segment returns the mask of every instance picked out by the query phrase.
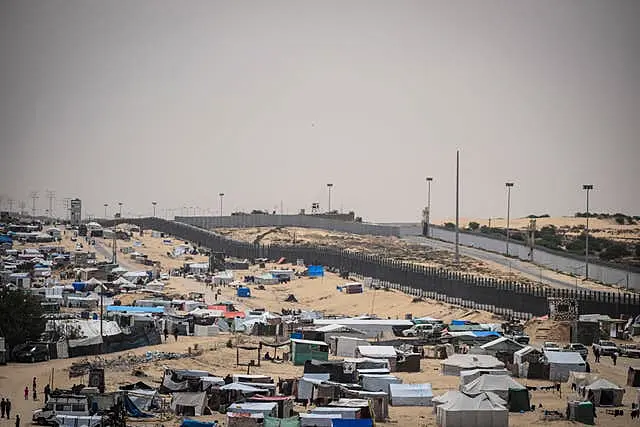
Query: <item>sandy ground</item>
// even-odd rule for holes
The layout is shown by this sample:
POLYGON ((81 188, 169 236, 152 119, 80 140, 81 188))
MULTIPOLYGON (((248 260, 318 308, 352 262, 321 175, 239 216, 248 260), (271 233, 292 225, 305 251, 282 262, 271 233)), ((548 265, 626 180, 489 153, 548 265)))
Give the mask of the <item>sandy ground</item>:
MULTIPOLYGON (((374 312, 381 316, 403 318, 406 313, 422 316, 429 315, 447 320, 462 318, 483 322, 500 322, 491 313, 472 311, 433 301, 412 303, 412 298, 396 291, 377 291, 367 290, 362 294, 343 294, 335 288, 345 281, 331 274, 321 279, 299 278, 288 284, 268 286, 263 291, 252 286, 252 298, 238 298, 231 287, 222 288, 223 299, 233 301, 243 308, 262 308, 278 311, 282 308, 302 308, 320 310, 328 314, 348 314, 353 315, 374 312), (291 293, 300 301, 296 305, 282 301, 291 293)), ((230 339, 245 343, 256 342, 257 338, 240 335, 221 334, 215 337, 180 337, 176 343, 171 337, 169 342, 128 352, 105 355, 105 359, 124 358, 119 367, 108 368, 106 374, 107 388, 112 390, 123 384, 140 380, 158 385, 164 367, 203 369, 217 375, 246 372, 246 368, 235 366, 236 350, 225 347, 225 343, 230 339), (205 351, 197 357, 133 364, 127 363, 126 355, 143 354, 148 351, 187 352, 187 348, 197 346, 205 351), (148 376, 142 378, 132 375, 133 368, 143 371, 148 376)), ((53 371, 55 387, 68 387, 76 382, 80 382, 80 378, 69 378, 67 370, 74 359, 62 359, 34 364, 11 364, 0 367, 0 396, 12 398, 14 414, 20 414, 24 425, 29 424, 32 411, 42 405, 41 401, 23 400, 23 390, 27 384, 30 388, 32 377, 37 377, 40 391, 53 371)), ((420 373, 397 373, 407 383, 430 382, 436 395, 458 388, 459 378, 439 375, 439 360, 422 359, 420 373)), ((386 423, 401 426, 435 426, 435 419, 431 408, 406 407, 390 408, 390 420, 386 423)), ((627 367, 640 364, 628 359, 620 358, 617 367, 613 366, 610 358, 603 358, 600 364, 592 363, 592 370, 620 385, 625 385, 627 367)), ((567 399, 572 397, 569 386, 564 384, 561 395, 550 392, 532 391, 532 403, 564 412, 567 399)), ((614 427, 631 425, 628 414, 631 402, 636 400, 636 390, 627 386, 625 397, 625 416, 616 418, 606 414, 604 409, 598 409, 597 425, 614 427)), ((173 277, 168 284, 168 291, 185 294, 191 291, 204 292, 207 302, 214 303, 213 291, 195 280, 173 277)), ((301 376, 302 369, 289 363, 281 364, 262 362, 262 366, 253 368, 250 372, 269 375, 275 378, 301 376)), ((510 426, 548 425, 561 426, 574 425, 567 422, 543 422, 539 411, 510 415, 510 426)), ((146 236, 141 239, 145 243, 141 251, 158 250, 157 256, 165 266, 171 265, 160 240, 146 236)), ((174 417, 170 419, 141 422, 130 420, 129 425, 177 425, 180 421, 174 417)), ((533 386, 551 384, 545 381, 522 380, 522 384, 533 386)), ((202 419, 226 420, 224 415, 216 414, 202 419)), ((245 361, 256 356, 241 351, 241 359, 245 361)), ((14 421, 0 420, 0 426, 14 426, 14 421)), ((247 273, 237 272, 238 277, 247 273)))

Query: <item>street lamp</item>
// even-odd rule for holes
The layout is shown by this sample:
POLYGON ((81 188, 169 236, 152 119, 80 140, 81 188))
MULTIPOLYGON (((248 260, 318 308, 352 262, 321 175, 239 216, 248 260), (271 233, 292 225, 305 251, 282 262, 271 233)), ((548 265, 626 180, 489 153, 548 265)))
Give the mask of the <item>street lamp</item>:
POLYGON ((224 193, 220 192, 222 193, 219 193, 220 201, 220 216, 223 216, 223 201, 224 193))
POLYGON ((506 235, 506 255, 509 256, 509 249, 510 229, 510 195, 511 189, 514 185, 513 181, 505 183, 505 184, 508 190, 507 216, 506 235))
POLYGON ((588 280, 589 276, 589 215, 590 217, 589 210, 589 191, 593 189, 593 185, 583 185, 582 187, 586 192, 586 217, 585 240, 585 280, 588 280))
POLYGON ((104 203, 104 217, 106 220, 107 216, 107 210, 108 204, 106 203, 104 203))
POLYGON ((156 208, 157 202, 155 201, 152 202, 153 208, 153 216, 155 219, 156 215, 156 208))
POLYGON ((427 196, 427 200, 427 207, 426 228, 426 237, 430 237, 430 232, 429 234, 430 228, 430 202, 431 184, 432 180, 433 182, 433 177, 427 177, 426 180, 428 189, 427 196))
POLYGON ((327 185, 326 183, 328 190, 328 213, 331 213, 331 192, 333 185, 332 183, 328 183, 327 185))
POLYGON ((121 202, 118 203, 119 207, 119 215, 121 219, 122 217, 122 209, 123 203, 121 202))

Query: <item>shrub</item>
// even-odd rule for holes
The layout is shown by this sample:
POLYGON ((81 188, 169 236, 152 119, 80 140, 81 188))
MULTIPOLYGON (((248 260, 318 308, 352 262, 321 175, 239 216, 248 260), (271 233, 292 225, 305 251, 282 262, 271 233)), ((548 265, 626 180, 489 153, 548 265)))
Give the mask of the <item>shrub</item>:
POLYGON ((600 258, 604 260, 611 260, 621 258, 629 255, 629 251, 624 243, 614 243, 608 247, 599 254, 600 258))
POLYGON ((469 222, 468 227, 470 230, 475 231, 479 229, 480 228, 480 224, 477 222, 471 221, 473 222, 469 222))
POLYGON ((451 222, 448 222, 444 224, 444 227, 449 230, 455 230, 455 224, 451 222))

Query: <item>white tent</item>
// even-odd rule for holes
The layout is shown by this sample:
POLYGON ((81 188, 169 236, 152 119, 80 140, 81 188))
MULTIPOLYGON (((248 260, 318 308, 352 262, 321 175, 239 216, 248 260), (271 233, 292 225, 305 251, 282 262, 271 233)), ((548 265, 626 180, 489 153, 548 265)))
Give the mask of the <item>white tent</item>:
POLYGON ((465 370, 460 372, 460 385, 462 386, 466 385, 470 383, 481 376, 486 374, 491 375, 510 375, 509 371, 505 369, 475 369, 473 370, 465 370))
POLYGON ((545 351, 544 355, 549 366, 549 380, 554 381, 566 382, 568 380, 570 371, 582 372, 586 371, 586 363, 580 354, 576 352, 565 352, 553 351, 549 352, 545 351))
POLYGON ((120 266, 117 267, 112 269, 111 272, 112 273, 117 274, 126 273, 128 270, 120 266))
POLYGON ((587 394, 587 398, 593 402, 595 406, 621 406, 625 391, 625 389, 605 379, 602 378, 597 380, 585 387, 587 394))
POLYGON ((442 427, 508 427, 509 423, 508 416, 508 411, 505 406, 500 405, 491 400, 487 395, 480 395, 474 398, 459 394, 456 398, 438 407, 437 410, 438 424, 442 427))
POLYGON ((206 402, 206 392, 179 392, 174 394, 173 392, 170 407, 175 412, 179 410, 180 413, 193 413, 194 416, 202 416, 206 402))
POLYGON ((577 388, 581 388, 594 382, 599 379, 598 375, 594 373, 580 372, 571 371, 569 374, 568 381, 569 384, 575 384, 577 388))
POLYGON ((120 277, 114 281, 113 280, 113 284, 118 285, 132 285, 132 283, 128 280, 123 277, 120 277))
POLYGON ((392 406, 431 406, 432 404, 433 393, 431 384, 427 383, 422 384, 389 384, 389 392, 392 406))
POLYGON ((496 394, 501 398, 508 401, 509 395, 509 390, 514 389, 521 390, 526 388, 510 377, 505 375, 483 375, 470 383, 464 386, 461 386, 461 391, 466 394, 471 396, 475 396, 485 392, 491 392, 496 394))
POLYGON ((93 277, 86 282, 87 284, 96 285, 101 285, 102 283, 102 282, 94 277, 93 277))
POLYGON ((475 369, 503 369, 506 365, 495 357, 488 355, 456 354, 454 354, 441 362, 441 370, 443 375, 448 375, 459 376, 461 371, 475 369))

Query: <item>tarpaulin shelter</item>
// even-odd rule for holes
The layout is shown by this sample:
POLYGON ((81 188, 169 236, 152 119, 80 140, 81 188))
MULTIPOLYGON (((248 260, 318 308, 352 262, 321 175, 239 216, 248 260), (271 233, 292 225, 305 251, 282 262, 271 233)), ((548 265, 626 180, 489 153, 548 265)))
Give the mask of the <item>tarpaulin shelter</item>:
POLYGON ((203 415, 206 403, 206 392, 179 392, 173 394, 171 399, 170 408, 175 412, 182 415, 199 416, 203 415))
POLYGON ((586 364, 581 355, 577 352, 555 351, 545 351, 544 356, 549 366, 549 380, 554 381, 566 382, 568 380, 570 371, 582 372, 586 371, 586 364))
POLYGON ((310 265, 307 270, 307 273, 309 277, 323 277, 324 275, 324 267, 321 265, 310 265))
POLYGON ((437 409, 438 424, 442 427, 509 427, 508 410, 503 406, 496 403, 485 395, 480 395, 472 398, 462 394, 444 404, 440 405, 437 409))
POLYGON ((373 419, 333 419, 332 422, 332 427, 373 427, 373 419))
POLYGON ((264 418, 263 427, 300 427, 300 420, 298 416, 294 417, 282 418, 276 418, 268 416, 264 418))
POLYGON ((587 394, 587 399, 591 401, 596 406, 621 406, 625 391, 625 389, 603 378, 597 380, 585 387, 587 394))
POLYGON ((568 383, 571 385, 575 384, 578 389, 586 386, 594 382, 599 379, 599 375, 595 373, 580 372, 570 371, 568 379, 568 383))
POLYGON ((128 416, 136 418, 145 418, 152 417, 152 415, 146 413, 141 410, 141 408, 136 405, 129 396, 128 394, 125 394, 123 399, 124 407, 126 411, 128 416))
POLYGON ((273 402, 247 402, 243 403, 234 403, 228 406, 226 411, 237 413, 258 414, 264 417, 269 416, 275 416, 277 409, 277 404, 273 402))
POLYGON ((376 375, 366 374, 361 376, 361 382, 363 389, 367 391, 371 391, 375 392, 380 391, 387 393, 389 393, 389 389, 390 385, 395 384, 402 384, 402 379, 399 378, 392 375, 376 375))
POLYGON ((329 349, 327 344, 321 341, 316 341, 296 339, 291 339, 291 352, 294 365, 304 365, 305 361, 310 360, 328 360, 329 349))
POLYGON ((251 292, 250 288, 246 287, 238 287, 237 290, 237 296, 240 297, 249 297, 251 296, 251 292))
POLYGON ((472 370, 465 370, 460 372, 460 385, 463 386, 468 384, 475 380, 483 375, 510 375, 509 371, 505 369, 474 369, 472 370))
POLYGON ((433 393, 432 388, 430 383, 416 384, 401 384, 393 383, 389 385, 389 392, 392 406, 432 406, 433 393))
POLYGON ((493 392, 503 399, 509 401, 510 390, 524 390, 526 393, 526 388, 509 376, 501 375, 483 375, 465 386, 461 386, 461 391, 466 394, 471 396, 475 396, 485 392, 493 392))
POLYGON ((215 423, 211 422, 207 422, 190 419, 185 418, 180 425, 180 427, 213 427, 215 423))
POLYGON ((450 375, 459 376, 461 371, 475 369, 503 369, 506 365, 494 357, 489 355, 454 354, 441 362, 442 375, 450 375))

